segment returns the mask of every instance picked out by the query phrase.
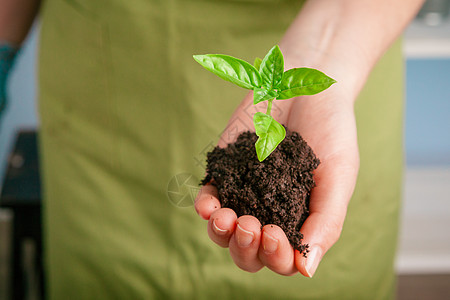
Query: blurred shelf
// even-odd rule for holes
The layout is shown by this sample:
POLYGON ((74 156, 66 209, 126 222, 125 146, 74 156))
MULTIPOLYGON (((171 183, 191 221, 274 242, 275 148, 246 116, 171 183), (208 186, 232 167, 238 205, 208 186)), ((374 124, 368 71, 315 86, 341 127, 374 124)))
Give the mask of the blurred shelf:
POLYGON ((446 20, 438 25, 434 26, 427 25, 423 20, 417 19, 412 22, 406 30, 404 36, 404 53, 407 58, 417 59, 434 58, 450 58, 450 18, 447 18, 446 20))
POLYGON ((422 166, 420 167, 409 167, 405 169, 404 190, 404 199, 402 207, 401 230, 396 266, 398 274, 450 274, 450 230, 450 220, 449 216, 450 208, 450 203, 449 199, 450 191, 450 166, 422 166))

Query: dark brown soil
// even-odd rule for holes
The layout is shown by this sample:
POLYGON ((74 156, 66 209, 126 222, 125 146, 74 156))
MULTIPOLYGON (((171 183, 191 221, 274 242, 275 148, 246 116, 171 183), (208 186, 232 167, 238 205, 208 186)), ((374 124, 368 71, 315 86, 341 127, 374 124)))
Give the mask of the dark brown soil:
POLYGON ((254 144, 257 139, 256 134, 249 131, 241 134, 235 143, 229 145, 225 148, 217 147, 207 154, 207 176, 203 179, 202 184, 210 183, 218 188, 219 197, 222 207, 232 208, 238 216, 247 215, 255 216, 263 225, 272 224, 280 226, 284 231, 293 247, 306 255, 308 246, 302 243, 303 236, 300 232, 300 228, 309 214, 309 205, 310 191, 315 185, 313 177, 313 172, 318 166, 320 162, 311 149, 298 133, 287 130, 286 138, 268 158, 262 162, 258 161, 254 144))

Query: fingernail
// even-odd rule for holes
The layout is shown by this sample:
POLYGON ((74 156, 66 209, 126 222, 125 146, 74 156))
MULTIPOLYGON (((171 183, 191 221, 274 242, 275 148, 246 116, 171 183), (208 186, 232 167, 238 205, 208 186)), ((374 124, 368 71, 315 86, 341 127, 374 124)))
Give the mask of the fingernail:
POLYGON ((275 253, 278 247, 278 240, 274 238, 270 235, 268 233, 264 232, 263 235, 263 249, 266 254, 271 254, 275 253))
POLYGON ((236 233, 237 241, 238 245, 241 247, 248 247, 252 243, 254 239, 254 235, 253 232, 245 230, 238 224, 237 225, 236 233))
POLYGON ((311 249, 311 250, 308 254, 306 260, 306 264, 305 268, 307 273, 310 278, 312 278, 318 266, 322 256, 322 253, 320 247, 315 247, 311 249))
POLYGON ((216 219, 214 219, 212 223, 213 227, 214 230, 216 234, 220 235, 224 235, 228 233, 228 230, 223 229, 219 228, 216 224, 216 219))

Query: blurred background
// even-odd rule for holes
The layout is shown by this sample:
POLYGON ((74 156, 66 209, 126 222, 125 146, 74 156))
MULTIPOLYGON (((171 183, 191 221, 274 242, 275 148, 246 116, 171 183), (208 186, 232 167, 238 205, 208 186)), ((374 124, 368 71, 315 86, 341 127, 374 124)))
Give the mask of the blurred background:
POLYGON ((406 31, 404 41, 404 50, 406 61, 406 109, 405 138, 406 164, 404 187, 404 195, 401 238, 398 255, 397 268, 400 273, 450 273, 450 203, 450 44, 450 21, 449 12, 450 1, 446 0, 427 1, 415 20, 406 31))
MULTIPOLYGON (((442 298, 432 298, 426 295, 424 299, 450 299, 449 288, 444 286, 450 286, 450 192, 450 10, 450 0, 427 1, 415 20, 404 33, 404 48, 406 67, 406 101, 405 142, 406 162, 401 231, 396 268, 400 276, 399 286, 402 294, 400 299, 423 299, 417 295, 424 292, 420 285, 427 281, 423 278, 429 278, 434 289, 442 289, 442 298)), ((38 26, 35 25, 21 52, 9 81, 9 104, 0 124, 0 191, 3 181, 18 129, 36 129, 39 125, 36 103, 36 58, 38 26)), ((10 268, 9 240, 11 235, 12 219, 13 215, 10 210, 0 209, 0 300, 7 299, 8 288, 7 273, 10 268)))

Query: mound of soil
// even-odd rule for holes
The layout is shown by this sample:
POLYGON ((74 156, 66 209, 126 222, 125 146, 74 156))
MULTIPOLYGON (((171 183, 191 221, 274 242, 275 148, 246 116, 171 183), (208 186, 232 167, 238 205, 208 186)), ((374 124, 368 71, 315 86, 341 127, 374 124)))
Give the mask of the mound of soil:
POLYGON ((210 183, 217 187, 222 207, 232 208, 238 216, 247 215, 255 216, 263 225, 272 224, 280 226, 284 231, 293 247, 306 256, 308 245, 302 244, 303 236, 300 232, 300 228, 309 214, 309 205, 310 191, 315 185, 313 177, 313 172, 318 166, 320 162, 311 149, 298 133, 287 130, 286 137, 272 154, 262 162, 258 161, 254 144, 258 138, 255 133, 249 131, 241 134, 235 143, 230 144, 225 148, 217 147, 207 154, 207 175, 202 181, 203 185, 210 183))

